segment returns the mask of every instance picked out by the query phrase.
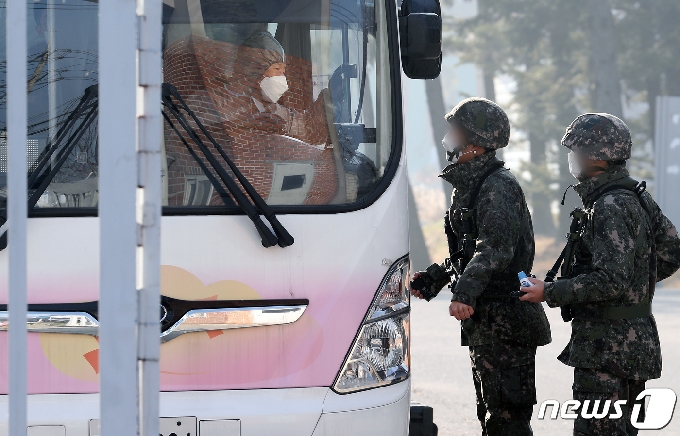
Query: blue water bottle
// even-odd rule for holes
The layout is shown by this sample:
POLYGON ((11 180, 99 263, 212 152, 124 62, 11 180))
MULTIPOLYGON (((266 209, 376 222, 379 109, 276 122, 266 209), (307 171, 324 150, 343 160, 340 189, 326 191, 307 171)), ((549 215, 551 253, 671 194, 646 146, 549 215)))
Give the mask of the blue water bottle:
POLYGON ((532 284, 529 280, 525 272, 522 271, 518 273, 518 277, 520 282, 523 287, 530 287, 533 285, 532 284))

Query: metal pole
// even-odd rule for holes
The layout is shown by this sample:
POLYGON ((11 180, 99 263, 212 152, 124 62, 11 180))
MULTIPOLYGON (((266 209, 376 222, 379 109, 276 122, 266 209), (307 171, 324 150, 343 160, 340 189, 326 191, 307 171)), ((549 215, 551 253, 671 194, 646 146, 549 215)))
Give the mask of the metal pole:
POLYGON ((160 233, 162 198, 161 163, 162 130, 161 107, 161 74, 162 0, 138 0, 137 11, 139 18, 139 50, 138 55, 139 77, 137 114, 138 118, 138 158, 139 170, 137 211, 141 234, 138 251, 138 298, 139 306, 138 331, 139 417, 139 428, 141 436, 155 436, 159 434, 159 391, 160 327, 159 318, 160 296, 160 233))
MULTIPOLYGON (((347 107, 347 111, 345 115, 343 115, 348 117, 341 122, 351 123, 352 121, 351 89, 350 88, 350 78, 346 70, 342 77, 345 89, 345 96, 347 107)), ((349 26, 345 23, 341 23, 342 40, 342 44, 343 66, 348 66, 350 61, 349 54, 349 26)))
POLYGON ((48 43, 47 47, 48 53, 48 114, 49 118, 48 131, 48 137, 50 141, 56 140, 57 122, 57 94, 56 90, 57 86, 56 79, 56 54, 57 56, 55 26, 56 22, 55 17, 55 0, 48 0, 46 3, 48 18, 48 43))
POLYGON ((27 183, 26 143, 27 135, 27 75, 26 71, 27 49, 26 24, 26 2, 18 0, 11 0, 6 2, 7 10, 7 35, 6 42, 7 64, 7 116, 8 190, 9 311, 9 436, 27 435, 27 332, 26 325, 27 299, 26 295, 27 283, 27 203, 26 199, 27 183))
POLYGON ((100 231, 100 384, 101 400, 100 407, 102 436, 136 435, 138 431, 137 334, 136 324, 138 313, 136 270, 137 237, 136 202, 138 181, 136 144, 137 140, 136 98, 137 94, 137 20, 135 0, 100 0, 99 5, 99 155, 100 174, 99 183, 100 198, 99 209, 100 231))

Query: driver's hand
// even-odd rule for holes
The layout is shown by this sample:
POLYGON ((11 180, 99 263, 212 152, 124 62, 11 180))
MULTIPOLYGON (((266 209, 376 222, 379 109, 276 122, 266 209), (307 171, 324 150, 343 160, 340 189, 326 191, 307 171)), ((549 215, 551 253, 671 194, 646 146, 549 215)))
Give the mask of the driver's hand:
POLYGON ((460 321, 470 318, 474 313, 474 309, 470 306, 455 300, 451 302, 449 309, 450 316, 454 317, 460 321))
MULTIPOLYGON (((415 297, 420 299, 424 299, 424 297, 419 290, 413 289, 411 288, 410 290, 412 295, 415 297)), ((411 280, 411 282, 421 276, 419 272, 416 272, 413 276, 411 280)))

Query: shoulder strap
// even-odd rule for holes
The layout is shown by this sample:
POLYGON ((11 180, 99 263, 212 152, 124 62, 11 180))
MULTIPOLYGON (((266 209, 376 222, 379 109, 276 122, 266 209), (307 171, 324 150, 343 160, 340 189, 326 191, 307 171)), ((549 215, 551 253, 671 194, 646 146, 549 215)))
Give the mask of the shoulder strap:
POLYGON ((459 258, 457 249, 458 245, 458 237, 454 232, 450 221, 449 212, 447 211, 444 215, 444 228, 447 239, 449 250, 449 258, 452 260, 459 258))
POLYGON ((473 210, 476 205, 477 198, 487 178, 504 167, 504 161, 499 161, 491 164, 486 172, 482 176, 472 192, 470 198, 468 205, 468 210, 473 210))
POLYGON ((648 208, 646 204, 642 198, 642 194, 646 191, 646 182, 644 181, 638 182, 631 178, 627 178, 630 180, 630 184, 617 184, 609 186, 597 193, 596 197, 591 201, 594 203, 608 193, 617 190, 625 190, 630 191, 636 195, 639 201, 641 206, 647 214, 651 216, 648 208))
POLYGON ((583 221, 586 215, 582 209, 577 208, 572 211, 570 215, 572 219, 569 230, 569 232, 566 236, 567 240, 566 244, 554 265, 547 273, 545 281, 548 282, 553 282, 561 268, 561 276, 568 276, 570 273, 570 269, 574 254, 575 254, 575 247, 581 236, 580 233, 583 221))
MULTIPOLYGON (((648 302, 651 303, 654 297, 656 285, 657 255, 656 244, 655 237, 656 239, 657 227, 656 229, 653 215, 646 201, 643 197, 643 194, 646 190, 646 181, 641 181, 636 184, 634 188, 630 189, 635 193, 638 199, 640 205, 647 215, 650 228, 652 233, 649 281, 648 293, 649 292, 648 302)), ((630 179, 633 183, 636 180, 630 179)))
POLYGON ((486 179, 504 167, 504 161, 499 161, 491 164, 485 173, 481 177, 470 196, 468 207, 461 210, 461 215, 464 233, 463 242, 463 248, 459 250, 461 261, 461 271, 464 270, 467 264, 474 255, 476 248, 477 232, 474 219, 474 214, 477 198, 486 179))

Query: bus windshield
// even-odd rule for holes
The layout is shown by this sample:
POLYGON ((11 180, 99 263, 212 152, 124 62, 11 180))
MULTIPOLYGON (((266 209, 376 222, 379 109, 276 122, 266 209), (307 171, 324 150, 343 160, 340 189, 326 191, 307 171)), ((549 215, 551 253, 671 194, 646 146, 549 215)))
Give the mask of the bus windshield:
MULTIPOLYGON (((237 207, 214 165, 205 155, 206 148, 233 177, 226 161, 230 161, 269 205, 341 205, 359 202, 377 187, 392 153, 391 99, 384 7, 365 0, 163 0, 163 82, 184 102, 186 119, 179 123, 171 106, 164 104, 162 173, 164 205, 177 213, 202 213, 206 207, 237 207)), ((97 3, 83 0, 34 0, 29 1, 29 50, 27 61, 29 104, 28 152, 29 206, 35 209, 68 208, 94 208, 98 205, 97 90, 98 76, 97 3)), ((0 200, 4 204, 6 161, 4 96, 0 101, 0 200)), ((0 86, 4 87, 4 68, 0 69, 0 86)), ((5 64, 3 40, 0 61, 5 64)), ((0 20, 4 29, 4 8, 0 20)))

